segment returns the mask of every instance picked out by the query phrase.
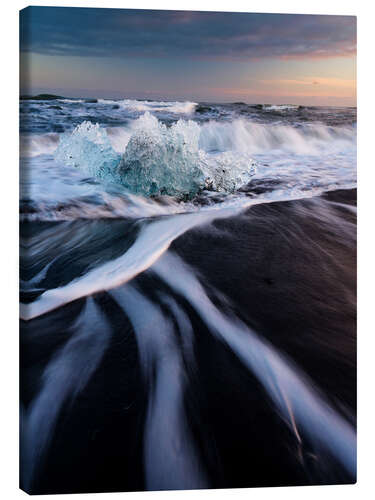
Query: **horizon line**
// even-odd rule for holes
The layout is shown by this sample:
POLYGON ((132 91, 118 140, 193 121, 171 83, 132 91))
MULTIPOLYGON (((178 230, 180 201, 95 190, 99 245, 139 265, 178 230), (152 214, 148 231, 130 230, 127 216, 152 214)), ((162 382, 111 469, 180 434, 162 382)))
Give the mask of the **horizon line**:
MULTIPOLYGON (((125 99, 141 101, 147 101, 164 102, 168 101, 181 102, 197 102, 197 104, 203 103, 218 104, 229 104, 242 103, 248 105, 289 105, 296 106, 329 107, 334 107, 357 108, 357 98, 355 104, 304 104, 291 101, 280 101, 276 102, 266 101, 245 101, 240 99, 230 100, 217 100, 197 99, 181 97, 154 96, 142 97, 136 97, 123 94, 120 97, 112 95, 106 94, 106 96, 79 95, 62 95, 54 90, 49 89, 33 92, 23 92, 20 88, 19 98, 26 97, 30 98, 45 94, 53 95, 57 98, 72 99, 96 99, 121 100, 125 99)), ((318 99, 322 96, 306 96, 307 99, 318 99)), ((336 99, 340 99, 339 97, 331 96, 336 99)), ((102 91, 98 91, 99 94, 102 91)))

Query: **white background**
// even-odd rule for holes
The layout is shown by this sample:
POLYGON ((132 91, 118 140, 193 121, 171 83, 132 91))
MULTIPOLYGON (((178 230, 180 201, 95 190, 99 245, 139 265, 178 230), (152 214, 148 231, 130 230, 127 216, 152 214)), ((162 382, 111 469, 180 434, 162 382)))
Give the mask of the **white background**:
MULTIPOLYGON (((375 498, 375 416, 374 412, 375 376, 373 368, 375 364, 375 285, 374 272, 375 250, 375 177, 374 173, 375 129, 374 83, 375 73, 375 9, 371 0, 314 0, 310 1, 272 0, 254 1, 236 0, 174 0, 102 1, 52 2, 37 0, 33 5, 132 8, 157 8, 170 9, 319 14, 358 15, 358 133, 359 222, 358 295, 358 385, 359 393, 358 446, 358 483, 353 486, 304 487, 166 492, 105 494, 93 495, 76 495, 72 498, 116 499, 122 497, 128 500, 148 500, 221 499, 298 499, 359 498, 375 498)), ((18 257, 18 10, 31 4, 16 0, 12 2, 2 2, 0 31, 2 56, 0 62, 1 73, 0 114, 1 131, 0 140, 0 201, 1 240, 0 325, 1 352, 0 367, 1 371, 0 412, 0 497, 9 500, 26 496, 18 487, 18 257)), ((60 494, 59 499, 71 498, 60 494)))

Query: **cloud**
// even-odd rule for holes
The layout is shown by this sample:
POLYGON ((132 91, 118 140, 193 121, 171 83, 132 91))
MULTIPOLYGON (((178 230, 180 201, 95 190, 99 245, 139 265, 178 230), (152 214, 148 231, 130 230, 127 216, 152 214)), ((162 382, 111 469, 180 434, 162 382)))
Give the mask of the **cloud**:
POLYGON ((356 53, 356 21, 354 17, 346 16, 334 16, 259 14, 169 11, 153 11, 86 8, 30 7, 21 12, 21 51, 58 56, 125 57, 150 57, 154 58, 177 57, 248 60, 272 57, 290 59, 350 56, 356 53))

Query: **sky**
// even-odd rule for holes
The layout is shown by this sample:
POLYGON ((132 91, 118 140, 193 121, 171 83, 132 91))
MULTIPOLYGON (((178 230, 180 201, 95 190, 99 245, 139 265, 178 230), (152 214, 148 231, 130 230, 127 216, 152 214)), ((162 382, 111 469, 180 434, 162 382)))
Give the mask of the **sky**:
POLYGON ((351 16, 304 15, 174 11, 133 10, 88 8, 28 7, 20 13, 21 93, 30 94, 45 92, 71 97, 99 97, 205 101, 212 102, 283 103, 313 105, 356 106, 356 18, 351 16))

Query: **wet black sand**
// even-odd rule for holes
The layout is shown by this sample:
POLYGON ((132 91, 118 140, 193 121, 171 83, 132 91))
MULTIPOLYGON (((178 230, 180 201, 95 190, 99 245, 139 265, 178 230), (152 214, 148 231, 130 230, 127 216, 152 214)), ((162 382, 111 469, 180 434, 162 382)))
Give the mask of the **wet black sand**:
MULTIPOLYGON (((170 247, 196 270, 208 293, 213 288, 229 298, 237 315, 286 355, 309 376, 335 408, 350 421, 354 421, 356 406, 356 212, 356 190, 332 192, 312 199, 259 205, 234 218, 218 220, 190 231, 176 240, 170 247)), ((228 347, 213 337, 196 313, 184 299, 175 294, 150 271, 136 277, 133 284, 153 301, 158 302, 157 291, 168 292, 187 311, 194 330, 195 369, 186 362, 187 389, 184 399, 186 412, 211 488, 348 483, 354 482, 330 456, 317 454, 306 439, 301 445, 283 423, 259 384, 228 347)), ((22 487, 33 493, 56 493, 141 490, 145 488, 142 451, 147 400, 147 390, 141 373, 135 336, 130 322, 118 305, 107 292, 95 294, 94 300, 111 325, 112 337, 99 367, 84 390, 73 400, 66 403, 56 425, 53 440, 38 475, 28 488, 21 482, 22 487)), ((81 299, 29 322, 21 322, 21 404, 26 411, 42 384, 42 373, 54 354, 71 337, 70 327, 84 306, 85 299, 81 299)), ((128 222, 104 220, 84 223, 87 233, 95 232, 101 253, 112 251, 115 256, 130 245, 129 239, 121 236, 129 226, 128 222)), ((62 269, 70 267, 67 261, 52 266, 45 283, 61 280, 62 269)), ((70 261, 78 271, 89 249, 70 252, 70 261)), ((82 230, 82 222, 71 223, 71 232, 82 230)))
POLYGON ((213 221, 214 231, 207 231, 205 227, 196 228, 175 241, 172 248, 201 273, 202 277, 232 300, 239 313, 258 331, 283 350, 291 355, 332 397, 338 404, 343 403, 355 410, 356 366, 356 212, 352 210, 356 203, 356 190, 339 190, 312 199, 264 204, 253 207, 241 216, 213 221))

